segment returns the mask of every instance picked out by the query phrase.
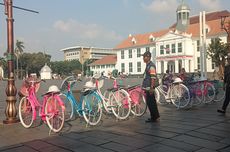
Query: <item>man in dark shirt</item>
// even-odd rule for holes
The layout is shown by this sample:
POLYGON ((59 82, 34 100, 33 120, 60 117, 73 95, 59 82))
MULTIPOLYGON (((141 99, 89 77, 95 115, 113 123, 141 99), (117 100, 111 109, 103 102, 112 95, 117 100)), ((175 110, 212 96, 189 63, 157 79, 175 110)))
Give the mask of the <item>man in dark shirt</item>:
POLYGON ((227 60, 228 64, 225 66, 224 71, 224 84, 223 88, 225 91, 225 98, 224 102, 222 106, 222 109, 220 109, 216 110, 220 113, 221 113, 225 114, 227 107, 230 101, 230 53, 228 53, 227 60))
POLYGON ((148 108, 150 112, 150 118, 145 121, 146 123, 150 122, 154 122, 158 121, 158 120, 160 116, 158 110, 154 93, 155 85, 157 79, 156 70, 155 64, 151 61, 150 62, 151 57, 151 53, 148 51, 146 51, 143 55, 143 59, 146 64, 146 70, 145 68, 144 78, 143 82, 142 87, 145 88, 146 92, 146 100, 148 108))

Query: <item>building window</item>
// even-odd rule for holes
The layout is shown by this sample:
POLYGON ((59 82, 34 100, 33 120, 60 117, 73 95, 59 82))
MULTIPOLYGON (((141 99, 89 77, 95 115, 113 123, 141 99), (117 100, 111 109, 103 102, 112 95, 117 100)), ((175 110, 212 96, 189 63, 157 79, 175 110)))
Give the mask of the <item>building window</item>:
POLYGON ((97 65, 96 68, 99 69, 100 69, 100 65, 97 65))
POLYGON ((167 44, 165 50, 166 50, 166 54, 169 54, 170 52, 169 44, 167 44))
POLYGON ((125 63, 121 63, 121 72, 125 72, 125 63))
POLYGON ((172 53, 174 53, 176 52, 175 44, 173 44, 171 45, 172 53))
POLYGON ((111 68, 115 68, 115 65, 113 64, 112 63, 111 68))
POLYGON ((137 62, 137 72, 141 72, 141 62, 137 62))
POLYGON ((122 50, 121 53, 121 59, 124 59, 124 50, 122 50))
POLYGON ((137 57, 141 57, 141 49, 139 48, 137 48, 137 57))
POLYGON ((160 45, 160 53, 161 55, 164 54, 164 46, 162 45, 160 45))
POLYGON ((197 52, 201 51, 200 50, 200 42, 201 41, 197 40, 197 52))
POLYGON ((132 58, 132 49, 129 49, 129 58, 132 58))
POLYGON ((182 43, 178 43, 178 52, 182 52, 182 43))
POLYGON ((102 70, 104 67, 105 69, 105 65, 101 65, 102 70))
POLYGON ((133 70, 132 62, 129 62, 129 71, 130 73, 134 71, 133 70))
POLYGON ((183 20, 187 19, 186 18, 186 12, 183 12, 183 20))
POLYGON ((146 47, 146 51, 150 51, 150 48, 148 47, 146 47))
POLYGON ((108 64, 107 63, 106 68, 110 68, 110 64, 108 64))
POLYGON ((215 62, 212 61, 212 69, 215 69, 215 62))
POLYGON ((197 57, 197 69, 200 69, 200 57, 197 57))

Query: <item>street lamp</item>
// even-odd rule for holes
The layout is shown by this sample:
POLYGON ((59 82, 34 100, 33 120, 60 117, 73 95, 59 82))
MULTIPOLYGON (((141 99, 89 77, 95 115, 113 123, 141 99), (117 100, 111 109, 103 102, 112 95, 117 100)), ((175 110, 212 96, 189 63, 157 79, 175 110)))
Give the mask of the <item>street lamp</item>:
POLYGON ((5 111, 6 119, 2 121, 4 122, 2 123, 9 124, 19 122, 19 119, 15 116, 17 116, 17 111, 15 103, 16 103, 16 96, 17 90, 15 86, 14 71, 14 40, 13 21, 14 23, 13 14, 13 7, 27 11, 38 13, 38 12, 22 8, 13 6, 12 1, 13 0, 4 0, 4 4, 0 3, 0 4, 5 6, 5 15, 7 15, 7 56, 6 54, 8 69, 8 81, 7 86, 5 91, 7 96, 6 101, 7 103, 5 111))
POLYGON ((17 110, 15 105, 16 101, 16 96, 17 90, 15 86, 14 73, 14 44, 13 25, 13 21, 14 21, 13 17, 12 4, 12 0, 4 0, 5 10, 5 15, 7 15, 7 55, 8 73, 8 83, 5 91, 7 96, 6 100, 7 104, 5 111, 6 119, 2 122, 6 124, 14 123, 19 121, 20 120, 16 118, 17 114, 17 110))

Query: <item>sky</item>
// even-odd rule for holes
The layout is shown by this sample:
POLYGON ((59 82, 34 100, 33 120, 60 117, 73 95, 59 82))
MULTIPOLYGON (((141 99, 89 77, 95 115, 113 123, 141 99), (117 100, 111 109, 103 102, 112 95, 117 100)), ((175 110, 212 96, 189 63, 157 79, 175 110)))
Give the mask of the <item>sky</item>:
MULTIPOLYGON (((64 53, 60 51, 61 49, 74 46, 81 46, 107 48, 114 48, 121 42, 127 38, 129 34, 133 35, 138 34, 152 32, 167 28, 176 22, 176 9, 183 0, 13 0, 13 5, 16 6, 38 11, 38 14, 17 9, 13 9, 14 27, 14 42, 18 40, 23 42, 25 47, 24 52, 30 53, 39 52, 44 52, 52 56, 51 61, 59 61, 64 60, 64 53)), ((230 0, 184 0, 186 4, 188 4, 191 10, 190 12, 190 16, 197 15, 202 11, 208 12, 213 11, 226 10, 230 11, 230 0)), ((7 49, 7 40, 6 16, 4 13, 4 6, 0 5, 0 57, 7 49)))

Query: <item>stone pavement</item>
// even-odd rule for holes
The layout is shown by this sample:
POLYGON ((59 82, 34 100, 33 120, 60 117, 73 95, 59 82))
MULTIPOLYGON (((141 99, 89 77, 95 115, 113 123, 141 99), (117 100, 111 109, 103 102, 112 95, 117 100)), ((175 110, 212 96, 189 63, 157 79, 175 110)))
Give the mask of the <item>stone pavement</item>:
POLYGON ((113 116, 103 115, 103 120, 99 126, 87 128, 83 120, 79 118, 71 122, 65 124, 63 131, 59 134, 49 133, 48 127, 44 124, 40 125, 38 121, 33 129, 24 129, 20 123, 10 125, 0 124, 0 151, 9 152, 21 151, 30 152, 44 151, 49 152, 53 151, 58 152, 72 151, 87 152, 111 152, 116 151, 121 152, 126 151, 143 152, 147 151, 158 152, 212 152, 216 151, 223 152, 230 152, 230 114, 229 112, 224 115, 218 114, 216 110, 220 103, 213 103, 209 105, 202 105, 198 107, 187 110, 178 110, 172 105, 159 105, 161 116, 160 122, 156 123, 145 123, 144 120, 148 117, 148 113, 141 118, 137 118, 130 116, 128 120, 122 121, 116 121, 113 116))
MULTIPOLYGON (((159 107, 161 118, 160 122, 147 124, 146 125, 145 120, 150 115, 147 113, 142 117, 139 118, 130 116, 128 120, 122 121, 116 121, 113 116, 103 115, 102 121, 99 126, 91 127, 87 127, 82 118, 66 123, 61 133, 57 134, 53 133, 49 134, 49 130, 47 126, 39 121, 36 122, 33 128, 26 129, 19 123, 7 125, 1 123, 5 118, 4 112, 5 104, 5 93, 3 92, 5 83, 0 82, 0 94, 2 98, 0 100, 0 151, 9 152, 15 152, 19 151, 32 152, 42 151, 47 152, 57 151, 63 152, 68 151, 91 152, 112 152, 116 151, 121 152, 126 151, 143 152, 147 151, 160 152, 212 152, 216 151, 221 152, 230 152, 230 112, 228 112, 224 115, 219 114, 215 111, 220 107, 221 103, 214 103, 207 105, 203 105, 185 110, 178 110, 172 105, 159 105, 159 107)), ((54 84, 60 84, 60 82, 50 81, 46 85, 41 87, 41 93, 48 89, 47 85, 54 84)), ((21 82, 16 82, 17 89, 21 82)))

